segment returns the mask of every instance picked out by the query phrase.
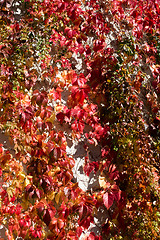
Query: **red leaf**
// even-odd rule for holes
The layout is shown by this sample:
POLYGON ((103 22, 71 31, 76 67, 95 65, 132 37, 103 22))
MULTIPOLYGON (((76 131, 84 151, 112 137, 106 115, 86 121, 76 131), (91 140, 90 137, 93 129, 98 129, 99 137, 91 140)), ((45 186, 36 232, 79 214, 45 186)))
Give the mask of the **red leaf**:
POLYGON ((116 180, 118 177, 119 176, 119 172, 117 170, 115 165, 111 164, 109 168, 109 176, 111 180, 116 180))
POLYGON ((87 176, 89 176, 92 171, 94 170, 94 166, 90 163, 87 163, 84 167, 84 171, 87 176))
POLYGON ((86 229, 88 229, 90 225, 91 221, 94 222, 90 219, 92 218, 90 216, 86 218, 79 223, 79 225, 86 229))
POLYGON ((40 203, 39 204, 37 207, 38 214, 41 216, 41 214, 42 216, 45 208, 44 204, 40 203))
POLYGON ((120 190, 116 192, 114 192, 114 198, 118 203, 121 198, 121 190, 120 190))
POLYGON ((83 131, 85 126, 84 122, 80 121, 79 120, 78 127, 79 131, 82 135, 83 133, 83 131))
POLYGON ((82 227, 78 227, 76 230, 77 236, 80 237, 82 233, 82 227))
POLYGON ((61 112, 56 115, 56 116, 58 120, 58 122, 59 120, 62 125, 65 115, 64 114, 64 113, 61 112))
POLYGON ((96 237, 94 233, 92 231, 89 236, 88 235, 87 240, 96 240, 96 237))
POLYGON ((3 165, 4 164, 11 159, 11 155, 9 154, 3 154, 5 155, 1 155, 0 157, 0 161, 3 165))
POLYGON ((41 195, 40 191, 41 190, 37 189, 35 191, 38 198, 40 199, 41 195))
POLYGON ((79 210, 79 221, 82 221, 87 215, 88 211, 88 207, 86 205, 82 204, 79 210))
POLYGON ((106 192, 103 196, 103 200, 104 204, 108 210, 112 205, 114 200, 114 195, 112 193, 106 192))
POLYGON ((55 100, 55 101, 59 99, 60 101, 61 99, 61 93, 63 90, 59 87, 58 86, 55 90, 54 88, 49 92, 49 96, 55 100))
POLYGON ((86 49, 85 52, 86 50, 86 55, 90 55, 91 54, 91 50, 89 46, 90 45, 86 45, 86 49))
POLYGON ((46 224, 48 226, 51 221, 52 217, 53 219, 54 213, 51 209, 47 209, 44 211, 43 220, 46 224))
POLYGON ((58 228, 61 229, 63 228, 65 224, 63 220, 62 219, 58 219, 58 228))
POLYGON ((139 14, 138 14, 137 10, 135 10, 131 12, 130 15, 134 17, 136 19, 137 18, 139 14))
POLYGON ((156 2, 155 4, 156 10, 158 15, 160 15, 160 8, 158 4, 156 2))
POLYGON ((50 141, 49 141, 46 147, 47 153, 49 154, 53 151, 55 147, 54 143, 53 143, 50 141))
POLYGON ((104 43, 105 43, 104 39, 100 40, 95 40, 93 49, 95 52, 99 51, 103 49, 105 45, 104 43))
POLYGON ((114 197, 114 199, 118 202, 121 198, 121 191, 117 185, 116 184, 112 186, 112 193, 114 197))

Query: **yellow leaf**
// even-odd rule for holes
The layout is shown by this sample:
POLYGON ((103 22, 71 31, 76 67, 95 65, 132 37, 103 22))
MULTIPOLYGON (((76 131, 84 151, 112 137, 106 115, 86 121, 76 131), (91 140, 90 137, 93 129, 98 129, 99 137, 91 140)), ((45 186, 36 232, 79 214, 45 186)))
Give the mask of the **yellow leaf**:
POLYGON ((13 196, 13 190, 10 186, 8 189, 7 187, 7 191, 9 200, 10 202, 10 200, 13 196))
POLYGON ((27 176, 24 181, 24 187, 25 187, 30 184, 31 184, 31 181, 32 177, 31 176, 27 176))
POLYGON ((54 176, 57 172, 58 174, 61 170, 61 168, 57 166, 54 171, 54 176))
POLYGON ((146 185, 145 187, 144 185, 140 183, 139 187, 145 189, 146 189, 146 185))
POLYGON ((118 220, 116 218, 111 221, 117 226, 119 225, 118 220))
POLYGON ((55 192, 52 192, 52 193, 48 195, 48 197, 51 201, 52 200, 55 198, 55 192))
POLYGON ((56 195, 55 200, 55 201, 57 204, 58 205, 61 199, 62 193, 60 190, 56 195))
POLYGON ((30 204, 29 201, 26 200, 24 196, 23 195, 21 205, 25 211, 28 209, 30 204))
POLYGON ((19 176, 21 180, 24 180, 26 176, 23 172, 20 172, 19 176))
POLYGON ((99 176, 99 183, 100 187, 105 189, 109 187, 110 185, 110 183, 108 183, 105 177, 101 176, 99 176))
POLYGON ((56 113, 57 112, 61 112, 63 110, 63 106, 59 105, 58 104, 55 108, 56 113))
POLYGON ((49 118, 48 117, 47 122, 49 122, 54 123, 56 115, 55 116, 55 112, 53 112, 49 118))

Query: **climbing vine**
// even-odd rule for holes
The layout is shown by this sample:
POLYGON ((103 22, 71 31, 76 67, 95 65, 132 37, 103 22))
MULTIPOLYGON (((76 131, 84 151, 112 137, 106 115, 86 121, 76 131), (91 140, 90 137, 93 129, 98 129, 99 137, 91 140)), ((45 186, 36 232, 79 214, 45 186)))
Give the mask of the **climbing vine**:
POLYGON ((83 236, 84 240, 117 239, 158 239, 160 218, 159 205, 159 189, 160 111, 159 104, 160 81, 159 77, 160 69, 159 57, 160 53, 159 26, 160 14, 159 1, 134 1, 99 1, 93 0, 85 1, 56 0, 52 1, 44 0, 25 0, 21 2, 23 10, 20 19, 16 19, 12 6, 8 9, 6 1, 1 1, 0 20, 0 129, 6 133, 14 145, 14 155, 5 149, 2 143, 0 147, 0 175, 1 179, 0 194, 0 224, 6 228, 6 237, 10 240, 20 237, 24 239, 78 239, 83 236), (74 141, 83 139, 86 155, 83 170, 88 177, 93 173, 98 175, 98 188, 84 191, 78 186, 78 182, 73 181, 73 168, 75 164, 75 158, 67 155, 67 134, 59 128, 63 126, 71 131, 70 138, 74 141), (100 208, 104 208, 106 213, 106 219, 100 223, 98 234, 91 232, 84 235, 91 223, 95 225, 95 219, 100 208), (90 152, 90 146, 100 146, 101 154, 99 159, 92 159, 90 152), (65 90, 69 93, 66 101, 62 100, 65 90))

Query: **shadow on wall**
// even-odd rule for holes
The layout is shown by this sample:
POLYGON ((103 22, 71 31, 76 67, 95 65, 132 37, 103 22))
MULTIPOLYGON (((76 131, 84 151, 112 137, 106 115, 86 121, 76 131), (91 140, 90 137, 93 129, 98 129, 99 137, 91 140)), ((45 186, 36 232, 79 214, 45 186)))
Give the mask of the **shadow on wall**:
POLYGON ((9 138, 10 137, 6 135, 3 130, 0 130, 0 144, 4 144, 3 145, 4 150, 9 150, 9 151, 13 156, 14 158, 15 156, 14 145, 9 138))
MULTIPOLYGON (((84 172, 85 157, 87 156, 87 152, 84 147, 85 143, 84 141, 74 141, 72 142, 71 140, 67 139, 67 154, 72 156, 75 160, 75 165, 73 169, 73 176, 74 176, 72 180, 74 182, 78 182, 80 188, 84 191, 95 191, 100 188, 98 178, 99 180, 99 172, 95 173, 92 171, 88 177, 84 172)), ((100 146, 92 146, 92 145, 88 147, 89 157, 90 162, 95 162, 99 160, 101 155, 101 150, 100 146)))
POLYGON ((2 224, 1 226, 0 224, 0 240, 7 240, 6 236, 5 235, 5 229, 2 224))

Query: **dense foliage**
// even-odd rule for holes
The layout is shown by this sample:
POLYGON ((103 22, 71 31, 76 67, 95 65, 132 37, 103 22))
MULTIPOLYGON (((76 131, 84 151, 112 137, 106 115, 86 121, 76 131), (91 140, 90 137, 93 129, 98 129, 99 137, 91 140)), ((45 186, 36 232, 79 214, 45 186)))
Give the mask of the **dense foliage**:
POLYGON ((84 231, 93 223, 99 208, 106 207, 106 219, 101 223, 99 236, 92 232, 83 238, 87 240, 114 239, 158 239, 160 219, 159 204, 159 169, 160 147, 160 77, 160 15, 159 0, 115 0, 111 1, 95 0, 80 1, 76 0, 23 0, 21 19, 16 18, 11 8, 7 8, 7 3, 1 1, 0 25, 0 129, 8 134, 14 145, 14 156, 1 145, 0 150, 0 174, 3 181, 0 187, 0 223, 6 227, 6 234, 9 240, 14 239, 18 236, 24 239, 78 239, 84 231), (94 172, 99 176, 99 188, 89 190, 85 192, 78 187, 78 183, 73 181, 73 173, 74 159, 66 154, 67 135, 56 127, 58 121, 60 125, 70 129, 72 141, 83 139, 86 152, 84 171, 87 176, 94 172), (101 147, 101 158, 93 161, 90 155, 89 145, 101 147), (61 97, 66 90, 70 93, 66 102, 62 101, 61 97), (79 68, 78 61, 82 64, 79 68))

